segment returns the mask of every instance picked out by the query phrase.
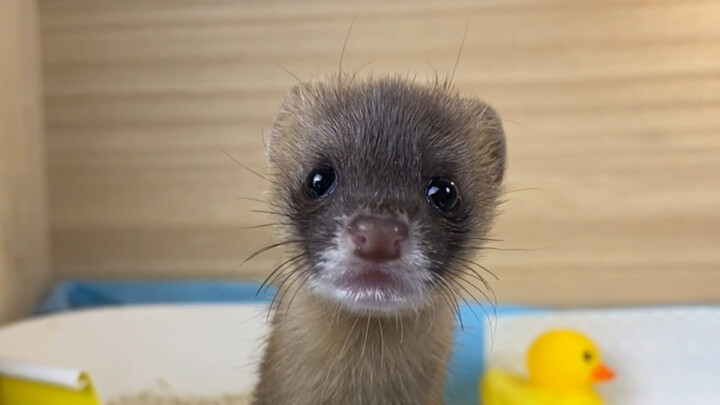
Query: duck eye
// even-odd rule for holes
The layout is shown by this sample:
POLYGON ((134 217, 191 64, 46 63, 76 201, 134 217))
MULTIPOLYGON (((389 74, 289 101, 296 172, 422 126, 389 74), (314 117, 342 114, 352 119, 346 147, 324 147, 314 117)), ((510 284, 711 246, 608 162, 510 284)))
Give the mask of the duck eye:
POLYGON ((584 361, 588 362, 592 361, 593 357, 592 353, 588 352, 590 351, 586 351, 583 353, 583 357, 584 361))
POLYGON ((323 164, 314 168, 307 176, 304 186, 306 196, 312 199, 316 199, 324 196, 332 192, 337 182, 337 178, 335 170, 329 164, 323 164))
POLYGON ((428 201, 441 212, 449 212, 454 210, 457 206, 459 202, 459 197, 457 189, 453 181, 448 178, 442 177, 436 177, 429 182, 426 189, 426 196, 428 201))

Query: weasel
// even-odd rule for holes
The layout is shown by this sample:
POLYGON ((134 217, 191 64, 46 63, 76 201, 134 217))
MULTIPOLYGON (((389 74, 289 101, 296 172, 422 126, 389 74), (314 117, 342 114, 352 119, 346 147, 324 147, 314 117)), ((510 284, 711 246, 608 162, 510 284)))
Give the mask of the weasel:
POLYGON ((253 405, 383 404, 441 405, 444 377, 453 337, 458 277, 475 269, 469 258, 482 245, 494 219, 506 164, 505 135, 497 113, 482 101, 463 97, 447 82, 416 83, 397 77, 354 80, 342 76, 328 80, 302 83, 293 88, 276 113, 268 146, 272 176, 271 203, 279 219, 283 237, 275 246, 286 246, 291 254, 275 276, 280 291, 254 394, 253 405))

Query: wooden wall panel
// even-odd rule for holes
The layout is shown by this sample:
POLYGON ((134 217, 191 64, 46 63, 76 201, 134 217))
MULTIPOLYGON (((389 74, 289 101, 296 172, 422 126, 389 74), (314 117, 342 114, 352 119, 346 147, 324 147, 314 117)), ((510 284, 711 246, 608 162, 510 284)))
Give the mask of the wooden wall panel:
POLYGON ((261 136, 283 96, 296 80, 276 65, 282 65, 304 80, 336 72, 343 41, 353 16, 357 15, 344 58, 344 67, 378 75, 395 72, 423 77, 451 72, 466 23, 470 28, 454 81, 464 92, 480 96, 495 106, 504 118, 509 141, 509 189, 537 189, 510 193, 494 235, 505 240, 496 247, 539 249, 530 251, 492 251, 482 260, 501 277, 495 288, 502 301, 566 305, 599 305, 720 301, 720 10, 717 0, 584 0, 316 1, 40 0, 48 127, 50 216, 54 266, 62 277, 119 278, 261 277, 279 257, 268 255, 236 269, 245 256, 273 238, 270 232, 238 229, 269 220, 250 211, 259 205, 235 199, 239 196, 258 196, 264 182, 232 162, 220 150, 261 171, 265 165, 261 136))
POLYGON ((51 278, 47 254, 48 250, 45 184, 45 156, 40 88, 40 66, 39 29, 36 6, 33 2, 21 0, 2 0, 0 4, 0 323, 29 314, 36 301, 48 286, 51 278))

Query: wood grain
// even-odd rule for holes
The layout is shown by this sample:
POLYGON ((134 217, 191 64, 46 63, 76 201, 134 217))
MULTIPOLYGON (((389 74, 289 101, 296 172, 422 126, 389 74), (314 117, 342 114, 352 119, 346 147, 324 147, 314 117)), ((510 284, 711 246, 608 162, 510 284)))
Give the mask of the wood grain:
POLYGON ((119 278, 263 277, 279 257, 268 254, 236 270, 247 254, 273 239, 271 232, 239 229, 269 220, 250 211, 261 206, 235 197, 260 195, 266 184, 232 162, 221 150, 259 171, 265 167, 262 138, 281 99, 295 81, 278 63, 303 80, 337 72, 344 37, 357 14, 343 62, 344 68, 377 75, 395 73, 422 78, 451 73, 466 24, 470 27, 454 80, 467 95, 476 95, 495 105, 504 119, 509 141, 509 190, 494 236, 505 240, 497 248, 525 248, 531 251, 488 250, 481 260, 501 278, 494 286, 501 301, 568 306, 695 302, 720 302, 720 22, 720 4, 715 0, 606 0, 364 1, 139 1, 40 0, 48 144, 50 213, 54 266, 62 277, 119 278))
POLYGON ((48 286, 51 276, 49 271, 45 183, 45 153, 42 125, 42 101, 40 85, 40 43, 37 10, 34 3, 21 0, 2 0, 0 4, 0 324, 13 319, 29 314, 36 301, 48 286))

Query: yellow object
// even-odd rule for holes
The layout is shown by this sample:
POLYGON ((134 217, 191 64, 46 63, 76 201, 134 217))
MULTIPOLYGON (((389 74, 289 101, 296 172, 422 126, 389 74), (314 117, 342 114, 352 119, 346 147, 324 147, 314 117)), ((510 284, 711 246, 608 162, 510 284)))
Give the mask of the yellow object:
POLYGON ((502 370, 490 369, 484 374, 480 386, 480 397, 483 405, 604 405, 602 398, 593 391, 592 384, 611 379, 615 376, 601 361, 601 355, 595 344, 587 337, 573 330, 559 329, 547 332, 535 340, 528 351, 526 361, 528 372, 527 378, 512 375, 502 370))
POLYGON ((0 405, 101 405, 89 376, 84 371, 43 366, 8 360, 0 359, 0 405))

